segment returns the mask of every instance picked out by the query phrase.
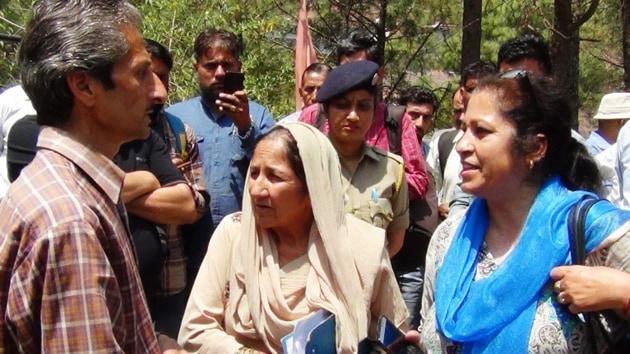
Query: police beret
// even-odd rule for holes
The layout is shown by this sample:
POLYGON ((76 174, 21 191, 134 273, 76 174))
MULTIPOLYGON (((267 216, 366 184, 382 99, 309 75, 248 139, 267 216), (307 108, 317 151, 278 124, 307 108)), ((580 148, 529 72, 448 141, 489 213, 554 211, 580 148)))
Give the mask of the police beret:
POLYGON ((318 91, 316 99, 319 103, 324 103, 353 89, 368 86, 376 86, 378 77, 378 73, 379 65, 371 61, 354 61, 335 67, 327 76, 324 82, 318 91))

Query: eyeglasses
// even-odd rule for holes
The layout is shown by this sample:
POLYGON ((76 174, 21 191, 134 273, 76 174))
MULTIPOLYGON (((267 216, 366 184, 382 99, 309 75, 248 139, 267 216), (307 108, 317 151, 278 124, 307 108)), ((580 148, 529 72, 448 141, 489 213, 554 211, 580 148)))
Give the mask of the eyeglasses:
POLYGON ((531 101, 538 107, 538 101, 536 91, 531 83, 530 76, 526 70, 518 69, 502 73, 499 77, 503 79, 517 79, 519 84, 526 92, 530 97, 531 101))
POLYGON ((517 69, 515 70, 511 70, 500 74, 500 78, 512 79, 515 78, 528 78, 528 74, 527 71, 521 69, 517 69))
POLYGON ((429 120, 433 119, 433 115, 431 114, 425 114, 413 111, 407 111, 407 114, 414 120, 421 118, 422 118, 425 120, 429 120))

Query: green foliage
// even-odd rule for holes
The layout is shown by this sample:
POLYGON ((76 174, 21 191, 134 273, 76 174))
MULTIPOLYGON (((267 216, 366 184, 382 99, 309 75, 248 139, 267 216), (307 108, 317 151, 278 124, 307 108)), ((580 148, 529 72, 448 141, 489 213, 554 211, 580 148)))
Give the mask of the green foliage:
POLYGON ((581 46, 580 69, 580 99, 582 112, 587 117, 593 117, 602 96, 607 93, 623 90, 623 70, 622 39, 621 9, 620 1, 602 1, 593 17, 580 30, 581 46))
MULTIPOLYGON (((192 67, 193 59, 192 47, 195 37, 204 29, 212 27, 225 28, 242 36, 245 46, 242 69, 246 74, 246 87, 250 97, 269 107, 276 118, 280 118, 294 110, 294 39, 299 1, 273 0, 131 0, 144 15, 144 35, 165 44, 174 53, 175 63, 171 78, 170 102, 176 102, 196 95, 198 90, 196 77, 192 67)), ((386 61, 385 93, 390 100, 395 100, 398 90, 413 85, 422 85, 434 89, 441 103, 436 126, 441 127, 450 124, 451 94, 458 87, 462 30, 461 22, 462 10, 461 2, 445 3, 439 0, 310 0, 311 14, 309 21, 318 56, 321 61, 334 64, 334 48, 338 42, 356 28, 364 28, 382 40, 386 61), (382 5, 386 6, 387 19, 377 21, 382 5)), ((602 0, 596 14, 581 29, 580 98, 586 115, 595 109, 602 94, 622 88, 622 70, 618 65, 622 63, 620 1, 602 0)), ((503 41, 529 31, 538 32, 550 40, 553 20, 553 0, 483 0, 481 59, 495 62, 498 49, 503 41)), ((22 34, 33 0, 0 0, 0 33, 18 36, 22 34)), ((15 82, 17 75, 15 60, 16 43, 0 40, 0 86, 15 82)))
MULTIPOLYGON (((33 1, 27 0, 2 0, 0 3, 0 34, 12 37, 19 37, 22 35, 26 21, 30 15, 30 10, 33 1)), ((0 39, 0 87, 13 84, 18 81, 18 72, 16 60, 16 54, 18 46, 17 38, 14 40, 0 39)))
POLYGON ((295 22, 278 11, 274 5, 268 1, 204 1, 192 0, 180 1, 174 0, 168 1, 147 0, 135 2, 144 16, 144 34, 166 45, 173 52, 175 59, 174 69, 171 75, 171 85, 170 100, 176 102, 198 94, 198 87, 193 67, 193 43, 197 35, 206 28, 223 28, 231 31, 242 37, 245 45, 245 53, 242 59, 243 70, 246 74, 246 86, 250 99, 259 101, 270 108, 276 118, 294 111, 293 80, 293 47, 284 38, 294 30, 295 22))

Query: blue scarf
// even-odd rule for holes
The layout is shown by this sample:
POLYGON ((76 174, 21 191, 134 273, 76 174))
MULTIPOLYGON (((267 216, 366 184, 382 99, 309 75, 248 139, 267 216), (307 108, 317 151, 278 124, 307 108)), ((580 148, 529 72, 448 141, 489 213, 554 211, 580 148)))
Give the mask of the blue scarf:
MULTIPOLYGON (((463 343, 463 353, 526 353, 537 304, 546 283, 550 280, 549 273, 553 267, 571 263, 569 252, 568 215, 574 204, 588 192, 570 191, 563 186, 558 177, 552 177, 545 182, 533 203, 517 244, 510 255, 489 277, 474 281, 475 273, 480 250, 488 225, 489 218, 486 200, 478 199, 470 206, 457 231, 437 275, 435 294, 435 302, 438 331, 451 341, 463 343)), ((606 201, 593 205, 588 214, 586 224, 586 249, 588 253, 595 248, 610 234, 630 219, 630 211, 622 211, 606 201)))

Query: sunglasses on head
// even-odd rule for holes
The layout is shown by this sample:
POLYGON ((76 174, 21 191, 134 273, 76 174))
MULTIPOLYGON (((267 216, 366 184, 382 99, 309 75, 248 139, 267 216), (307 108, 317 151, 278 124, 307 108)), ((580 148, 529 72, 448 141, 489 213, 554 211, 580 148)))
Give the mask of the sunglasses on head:
POLYGON ((532 85, 530 78, 530 74, 525 70, 519 69, 508 71, 499 75, 499 78, 504 79, 514 79, 518 80, 519 86, 524 89, 531 98, 534 104, 538 105, 538 101, 535 89, 532 85))

